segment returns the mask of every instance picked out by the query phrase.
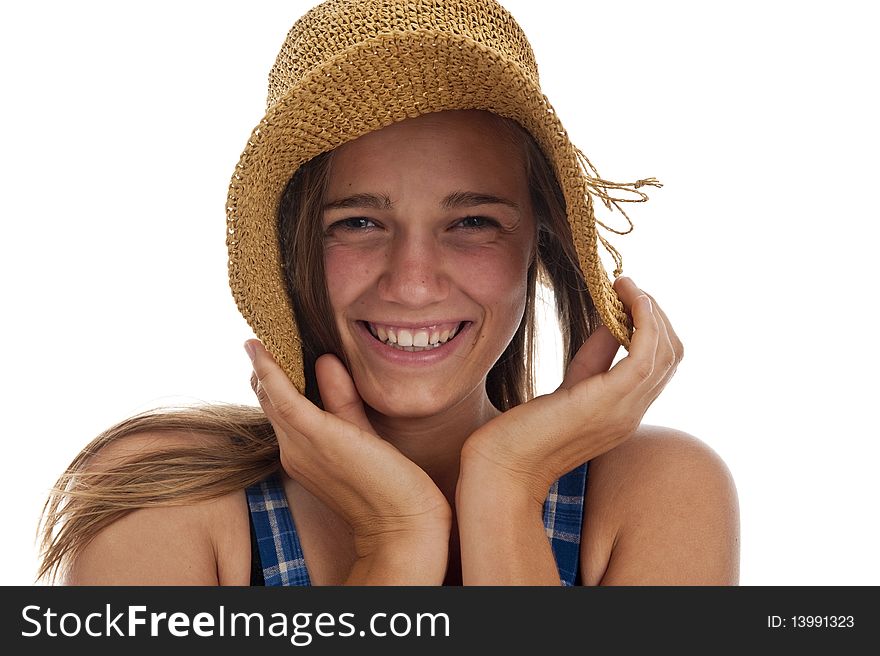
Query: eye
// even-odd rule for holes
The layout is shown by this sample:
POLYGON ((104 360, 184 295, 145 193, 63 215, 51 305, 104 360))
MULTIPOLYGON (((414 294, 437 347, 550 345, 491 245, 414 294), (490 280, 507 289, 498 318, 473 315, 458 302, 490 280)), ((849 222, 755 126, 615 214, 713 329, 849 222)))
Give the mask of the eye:
POLYGON ((333 222, 327 229, 328 233, 338 230, 353 232, 364 231, 378 227, 371 219, 364 217, 352 217, 333 222))
POLYGON ((493 228, 499 225, 496 220, 481 216, 468 216, 459 221, 455 226, 470 230, 478 230, 488 228, 493 228))

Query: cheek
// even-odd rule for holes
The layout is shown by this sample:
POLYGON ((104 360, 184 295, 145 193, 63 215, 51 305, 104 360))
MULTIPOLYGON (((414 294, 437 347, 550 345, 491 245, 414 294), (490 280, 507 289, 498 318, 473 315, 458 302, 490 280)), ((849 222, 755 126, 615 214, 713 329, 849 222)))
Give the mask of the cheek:
POLYGON ((363 253, 342 248, 329 248, 325 251, 324 264, 328 293, 331 306, 335 312, 353 302, 364 290, 368 285, 374 274, 372 269, 375 265, 376 257, 364 257, 363 253))
POLYGON ((523 304, 527 287, 526 281, 529 262, 529 258, 523 254, 521 249, 486 249, 481 252, 470 253, 465 257, 457 258, 452 267, 461 288, 467 290, 471 296, 487 306, 514 306, 523 304))

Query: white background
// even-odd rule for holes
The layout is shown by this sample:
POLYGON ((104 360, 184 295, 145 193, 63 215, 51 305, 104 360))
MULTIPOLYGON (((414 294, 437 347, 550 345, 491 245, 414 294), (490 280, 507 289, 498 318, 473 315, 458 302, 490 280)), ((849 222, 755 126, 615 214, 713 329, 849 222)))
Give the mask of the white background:
MULTIPOLYGON (((679 428, 705 441, 726 461, 738 485, 742 524, 742 585, 880 584, 876 406, 877 339, 878 129, 876 18, 869 2, 581 2, 506 0, 536 50, 544 89, 575 140, 607 179, 629 181, 654 175, 665 184, 645 204, 629 206, 637 230, 611 240, 624 255, 625 271, 663 306, 686 345, 686 360, 644 421, 679 428)), ((3 389, 0 584, 31 584, 36 567, 34 532, 46 491, 82 446, 108 426, 140 410, 174 402, 219 401, 254 403, 243 341, 251 335, 227 290, 224 205, 230 173, 264 106, 266 76, 289 26, 312 2, 5 2, 0 17, 2 180, 3 389)))

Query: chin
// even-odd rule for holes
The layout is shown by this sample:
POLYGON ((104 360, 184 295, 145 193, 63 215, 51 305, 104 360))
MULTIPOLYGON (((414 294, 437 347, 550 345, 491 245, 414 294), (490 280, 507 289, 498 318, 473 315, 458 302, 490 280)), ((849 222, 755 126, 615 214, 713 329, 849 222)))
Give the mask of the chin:
POLYGON ((384 398, 377 399, 375 403, 366 402, 376 413, 392 418, 409 418, 414 419, 430 417, 437 415, 448 409, 452 406, 440 403, 436 397, 432 399, 419 400, 410 398, 409 399, 391 400, 384 398))
POLYGON ((440 397, 435 389, 415 389, 411 386, 405 391, 397 392, 393 389, 384 389, 371 393, 362 394, 363 401, 375 412, 388 418, 397 418, 420 419, 438 415, 457 405, 462 401, 463 395, 453 398, 448 395, 449 390, 445 389, 446 394, 440 397))

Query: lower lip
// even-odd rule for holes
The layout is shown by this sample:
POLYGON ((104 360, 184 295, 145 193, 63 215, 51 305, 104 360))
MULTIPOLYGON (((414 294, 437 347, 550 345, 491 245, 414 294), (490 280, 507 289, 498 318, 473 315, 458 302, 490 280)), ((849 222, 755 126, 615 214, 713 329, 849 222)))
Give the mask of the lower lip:
POLYGON ((461 338, 470 331, 473 322, 465 322, 464 327, 456 333, 455 337, 435 348, 421 351, 408 351, 389 346, 375 338, 369 330, 364 322, 356 321, 357 331, 370 350, 385 360, 392 363, 409 366, 424 366, 436 364, 451 356, 466 340, 461 338))

